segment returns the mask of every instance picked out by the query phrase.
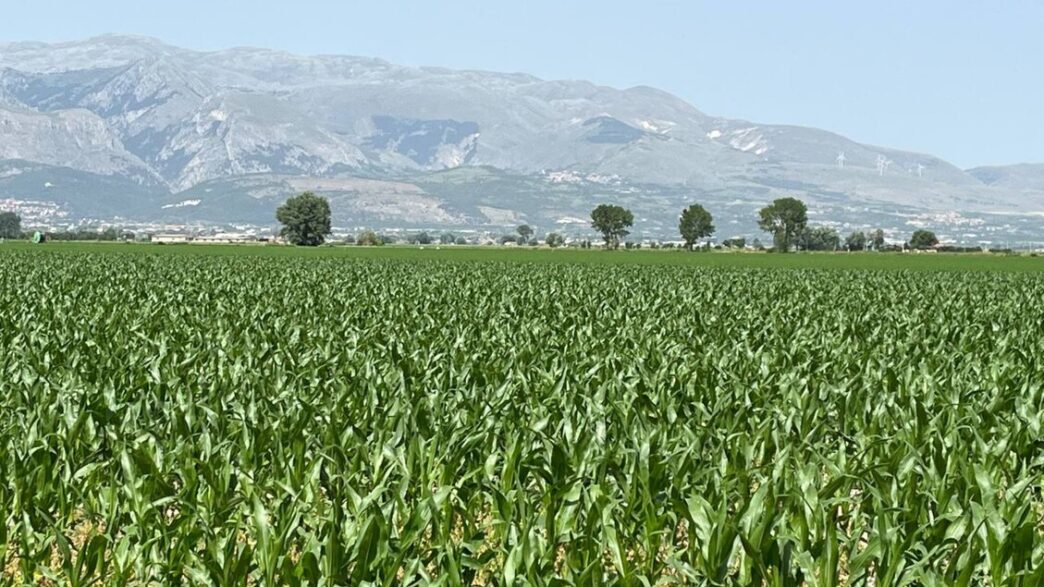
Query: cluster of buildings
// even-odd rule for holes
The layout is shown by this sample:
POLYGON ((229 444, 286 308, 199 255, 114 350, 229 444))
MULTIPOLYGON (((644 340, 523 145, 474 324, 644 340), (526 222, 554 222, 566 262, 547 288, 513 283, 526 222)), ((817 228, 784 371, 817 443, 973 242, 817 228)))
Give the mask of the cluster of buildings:
POLYGON ((148 235, 137 240, 159 244, 244 244, 281 242, 281 238, 276 235, 261 235, 243 232, 216 232, 208 234, 200 234, 167 232, 148 235))
POLYGON ((43 224, 59 222, 68 218, 69 213, 59 205, 53 202, 29 200, 22 200, 10 198, 0 198, 0 212, 15 212, 26 223, 43 224))

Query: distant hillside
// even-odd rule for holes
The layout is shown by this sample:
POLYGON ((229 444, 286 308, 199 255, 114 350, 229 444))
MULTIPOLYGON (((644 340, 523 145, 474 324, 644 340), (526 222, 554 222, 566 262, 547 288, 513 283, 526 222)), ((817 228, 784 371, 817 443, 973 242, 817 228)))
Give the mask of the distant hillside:
POLYGON ((0 47, 0 198, 53 202, 72 218, 120 216, 132 218, 267 223, 280 200, 306 186, 331 196, 338 221, 358 225, 495 226, 524 221, 544 227, 581 227, 589 209, 602 201, 623 201, 633 208, 647 233, 673 233, 679 207, 695 199, 710 205, 723 231, 752 232, 751 214, 764 200, 794 194, 810 202, 816 217, 844 228, 872 223, 900 231, 916 222, 936 225, 967 241, 987 235, 986 226, 1031 238, 1005 219, 1044 211, 1044 184, 1040 165, 962 170, 934 156, 864 145, 823 130, 731 120, 709 116, 671 94, 645 87, 618 90, 580 81, 547 81, 527 75, 398 66, 378 59, 336 56, 306 57, 258 48, 199 53, 139 37, 109 36, 62 44, 20 43, 0 47))

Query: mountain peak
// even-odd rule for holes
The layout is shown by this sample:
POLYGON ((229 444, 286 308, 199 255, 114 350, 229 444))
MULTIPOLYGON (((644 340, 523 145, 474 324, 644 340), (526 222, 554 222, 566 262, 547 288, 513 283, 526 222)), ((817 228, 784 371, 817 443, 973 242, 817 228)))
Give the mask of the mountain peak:
MULTIPOLYGON (((25 180, 61 167, 97 178, 98 185, 153 196, 161 188, 172 198, 204 202, 195 207, 151 207, 157 215, 194 213, 198 219, 270 219, 272 201, 302 186, 319 186, 338 201, 343 217, 385 222, 439 218, 441 222, 477 224, 522 220, 549 226, 583 217, 593 198, 627 201, 650 226, 672 231, 678 205, 694 198, 721 206, 717 214, 735 214, 740 226, 761 201, 792 194, 811 202, 813 210, 842 222, 863 222, 871 210, 891 218, 908 218, 933 211, 1019 211, 1044 208, 1044 190, 1032 172, 964 171, 932 156, 861 144, 819 129, 711 117, 669 92, 646 86, 617 89, 579 80, 544 80, 527 74, 401 66, 380 59, 333 55, 305 56, 277 50, 243 47, 214 51, 184 50, 150 37, 105 34, 79 42, 5 44, 0 53, 0 159, 34 162, 33 175, 0 176, 0 196, 55 198, 54 179, 26 184, 25 180), (497 169, 499 174, 475 173, 476 169, 497 169)), ((65 201, 71 210, 93 210, 85 195, 65 201)))

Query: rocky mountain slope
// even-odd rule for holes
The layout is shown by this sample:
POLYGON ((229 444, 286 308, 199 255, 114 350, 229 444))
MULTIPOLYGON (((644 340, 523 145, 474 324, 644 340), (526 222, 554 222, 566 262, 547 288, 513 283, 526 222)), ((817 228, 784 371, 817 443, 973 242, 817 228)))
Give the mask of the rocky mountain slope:
POLYGON ((988 227, 1044 210, 1044 187, 1039 169, 982 169, 965 172, 934 156, 863 145, 823 130, 715 118, 663 91, 642 87, 620 90, 578 81, 547 81, 526 75, 397 66, 377 59, 335 56, 306 57, 255 48, 198 53, 145 38, 110 36, 62 44, 18 43, 0 46, 0 199, 54 203, 70 218, 119 215, 132 218, 270 223, 275 206, 294 191, 313 188, 332 197, 336 221, 344 225, 445 226, 493 226, 525 221, 549 229, 579 227, 591 206, 602 201, 621 201, 634 208, 646 234, 671 234, 680 206, 695 199, 710 204, 725 232, 752 231, 751 213, 764 200, 786 194, 804 197, 823 221, 848 226, 949 222, 964 240, 985 231, 957 231, 969 217, 988 227))

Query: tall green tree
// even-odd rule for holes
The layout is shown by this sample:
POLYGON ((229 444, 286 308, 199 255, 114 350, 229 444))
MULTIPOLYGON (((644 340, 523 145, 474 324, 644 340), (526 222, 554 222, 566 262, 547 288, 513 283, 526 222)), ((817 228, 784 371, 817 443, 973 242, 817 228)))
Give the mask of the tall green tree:
POLYGON ((565 242, 565 238, 561 235, 555 232, 547 233, 546 240, 546 244, 551 248, 556 248, 563 245, 565 242))
POLYGON ((633 224, 634 219, 631 211, 622 207, 614 205, 602 204, 595 208, 591 215, 593 228, 602 234, 607 248, 612 249, 618 248, 621 240, 629 234, 629 229, 633 224))
POLYGON ((916 249, 927 249, 933 247, 939 243, 937 236, 932 231, 926 230, 916 230, 913 234, 910 240, 910 247, 916 249))
POLYGON ((529 242, 530 238, 534 233, 533 228, 526 224, 518 226, 516 230, 521 238, 518 244, 524 244, 529 242))
POLYGON ((807 207, 801 200, 788 197, 774 200, 772 204, 761 209, 758 225, 762 230, 772 233, 776 250, 780 252, 788 252, 791 246, 807 225, 807 207))
POLYGON ((294 245, 303 246, 317 246, 323 244, 325 237, 331 233, 331 214, 328 200, 311 192, 306 192, 290 198, 278 209, 276 215, 277 220, 283 224, 281 235, 294 245))
POLYGON ((861 231, 857 231, 850 234, 845 240, 845 246, 850 251, 860 251, 866 248, 868 241, 866 234, 861 231))
POLYGON ((837 250, 840 246, 840 237, 835 229, 827 227, 819 226, 817 227, 806 227, 801 233, 798 238, 797 243, 802 250, 819 251, 832 251, 837 250))
POLYGON ((879 251, 884 247, 886 243, 883 229, 876 229, 870 236, 870 243, 872 247, 875 251, 879 251))
POLYGON ((380 246, 384 244, 383 239, 375 232, 371 230, 365 230, 356 238, 356 244, 360 246, 380 246))
POLYGON ((21 220, 20 216, 13 212, 0 212, 0 238, 11 239, 16 239, 21 238, 22 233, 21 220))
POLYGON ((679 222, 679 230, 686 244, 687 248, 692 249, 696 242, 701 239, 711 236, 715 230, 712 216, 701 204, 692 204, 682 212, 679 222))

